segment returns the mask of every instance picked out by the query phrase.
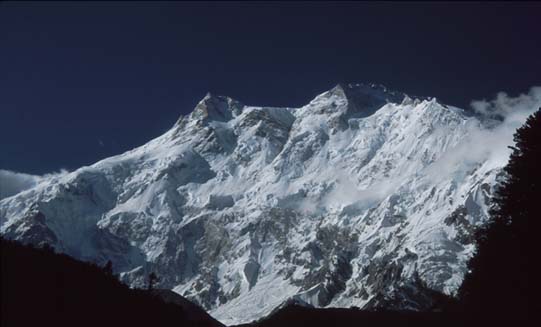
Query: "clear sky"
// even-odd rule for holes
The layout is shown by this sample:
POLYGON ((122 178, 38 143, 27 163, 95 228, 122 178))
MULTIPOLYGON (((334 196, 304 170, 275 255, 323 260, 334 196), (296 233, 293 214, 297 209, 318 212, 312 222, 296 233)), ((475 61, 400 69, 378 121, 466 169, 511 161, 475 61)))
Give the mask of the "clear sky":
POLYGON ((435 96, 449 104, 466 107, 472 99, 492 98, 497 91, 505 91, 512 95, 527 92, 530 86, 541 84, 540 3, 533 3, 342 3, 263 3, 174 3, 123 2, 69 3, 0 2, 0 168, 41 175, 64 168, 71 170, 143 144, 172 126, 179 115, 188 113, 207 91, 230 96, 247 104, 297 107, 340 82, 376 82, 396 90, 416 95, 435 96))

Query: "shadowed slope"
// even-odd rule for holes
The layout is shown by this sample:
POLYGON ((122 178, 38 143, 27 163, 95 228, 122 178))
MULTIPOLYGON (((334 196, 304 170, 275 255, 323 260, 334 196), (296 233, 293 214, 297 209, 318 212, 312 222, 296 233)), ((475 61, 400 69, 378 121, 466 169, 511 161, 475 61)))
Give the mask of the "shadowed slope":
POLYGON ((28 326, 35 324, 46 326, 108 326, 112 325, 127 326, 223 326, 203 312, 198 311, 194 314, 195 305, 181 304, 163 300, 158 296, 151 295, 148 291, 131 289, 117 280, 115 276, 95 265, 78 261, 66 255, 56 254, 50 249, 37 249, 14 242, 1 239, 1 325, 5 327, 12 326, 28 326))

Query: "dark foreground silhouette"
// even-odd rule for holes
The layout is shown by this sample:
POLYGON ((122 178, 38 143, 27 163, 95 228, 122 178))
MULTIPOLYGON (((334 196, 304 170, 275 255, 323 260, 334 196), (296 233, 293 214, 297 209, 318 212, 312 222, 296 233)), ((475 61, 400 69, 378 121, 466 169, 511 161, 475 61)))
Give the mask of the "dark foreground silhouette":
POLYGON ((298 305, 291 305, 284 308, 272 315, 258 322, 239 326, 247 327, 251 326, 256 327, 311 326, 330 326, 351 327, 355 326, 370 327, 384 327, 388 326, 399 327, 409 326, 422 327, 454 327, 465 326, 466 322, 461 315, 447 313, 433 312, 428 313, 410 312, 384 312, 366 311, 355 309, 329 308, 320 309, 305 307, 298 305))
POLYGON ((53 253, 52 249, 38 249, 11 241, 0 239, 1 249, 1 305, 0 318, 2 327, 17 326, 110 326, 114 325, 123 326, 224 326, 211 317, 202 309, 170 291, 162 290, 147 291, 131 289, 117 280, 107 268, 101 268, 93 264, 78 261, 66 255, 53 253))
POLYGON ((517 130, 514 136, 514 145, 508 162, 503 171, 502 178, 498 184, 492 200, 491 223, 477 232, 478 251, 469 264, 471 273, 466 276, 459 295, 465 308, 475 308, 483 316, 499 324, 505 319, 514 326, 524 326, 533 325, 534 312, 537 313, 541 307, 539 299, 539 233, 541 226, 541 108, 528 118, 525 124, 517 130))
MULTIPOLYGON (((121 283, 112 273, 109 266, 99 267, 94 264, 82 262, 63 254, 57 254, 50 248, 36 248, 0 238, 1 250, 1 326, 30 326, 36 324, 48 326, 110 326, 114 325, 127 326, 224 326, 211 317, 201 308, 170 290, 134 290, 121 283)), ((308 308, 297 305, 288 305, 257 323, 245 326, 414 326, 461 326, 458 316, 453 314, 433 313, 395 312, 369 312, 356 309, 320 309, 308 308)))

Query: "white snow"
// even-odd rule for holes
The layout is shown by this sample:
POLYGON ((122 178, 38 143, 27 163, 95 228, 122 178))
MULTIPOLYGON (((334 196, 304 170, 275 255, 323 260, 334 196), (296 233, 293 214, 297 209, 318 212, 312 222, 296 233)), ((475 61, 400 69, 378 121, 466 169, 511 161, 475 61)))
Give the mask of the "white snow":
POLYGON ((459 288, 475 246, 460 237, 487 221, 487 202, 497 174, 508 158, 508 150, 498 148, 503 143, 511 144, 513 131, 522 121, 489 127, 477 116, 468 115, 461 109, 443 105, 434 100, 405 97, 375 85, 350 85, 336 88, 320 95, 301 109, 245 106, 229 98, 207 95, 190 115, 182 117, 168 132, 140 147, 75 171, 44 180, 19 193, 0 200, 0 232, 8 237, 30 242, 49 241, 59 250, 86 260, 101 262, 111 259, 124 280, 134 286, 143 286, 147 272, 156 271, 162 285, 200 303, 216 318, 226 324, 245 323, 262 317, 292 297, 316 306, 364 306, 378 294, 389 292, 419 276, 429 287, 452 294, 459 288), (379 288, 367 271, 379 260, 402 265, 402 271, 387 287, 379 288), (343 290, 329 296, 324 289, 335 278, 345 278, 343 290), (338 257, 346 257, 352 276, 339 272, 338 257), (449 222, 449 217, 464 209, 466 225, 449 222))

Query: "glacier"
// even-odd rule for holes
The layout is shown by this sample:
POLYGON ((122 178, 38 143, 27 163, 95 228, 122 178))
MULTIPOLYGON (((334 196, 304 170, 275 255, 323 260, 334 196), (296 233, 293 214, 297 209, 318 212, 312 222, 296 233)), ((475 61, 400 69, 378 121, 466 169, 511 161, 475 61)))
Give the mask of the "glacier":
POLYGON ((292 300, 319 307, 351 307, 425 310, 431 306, 426 289, 455 295, 467 271, 467 263, 475 251, 473 232, 488 222, 489 199, 508 157, 481 155, 461 160, 478 131, 494 129, 498 123, 430 98, 409 96, 375 84, 340 84, 300 108, 281 108, 249 106, 228 97, 207 94, 188 115, 181 116, 170 130, 140 147, 71 172, 53 175, 20 192, 0 200, 0 232, 4 237, 34 244, 48 243, 60 251, 80 259, 101 264, 110 259, 123 281, 134 287, 144 287, 149 272, 155 272, 160 278, 158 287, 170 289, 199 304, 224 324, 245 323, 263 317, 282 304, 292 300))

